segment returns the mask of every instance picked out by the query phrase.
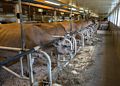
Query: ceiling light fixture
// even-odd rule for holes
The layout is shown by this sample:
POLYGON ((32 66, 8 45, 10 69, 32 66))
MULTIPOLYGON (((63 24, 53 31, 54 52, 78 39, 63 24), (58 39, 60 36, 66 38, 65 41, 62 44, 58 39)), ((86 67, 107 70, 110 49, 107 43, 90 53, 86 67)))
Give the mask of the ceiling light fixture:
POLYGON ((84 11, 82 10, 78 11, 81 13, 84 13, 84 11))
POLYGON ((78 10, 75 8, 74 8, 68 8, 74 11, 78 10))
POLYGON ((91 12, 90 16, 97 17, 99 17, 99 15, 95 13, 91 12))
POLYGON ((51 4, 58 5, 59 6, 61 4, 49 1, 44 1, 51 4))
POLYGON ((81 7, 80 10, 84 10, 85 9, 81 7))
POLYGON ((74 11, 76 11, 76 9, 74 8, 71 9, 74 11))

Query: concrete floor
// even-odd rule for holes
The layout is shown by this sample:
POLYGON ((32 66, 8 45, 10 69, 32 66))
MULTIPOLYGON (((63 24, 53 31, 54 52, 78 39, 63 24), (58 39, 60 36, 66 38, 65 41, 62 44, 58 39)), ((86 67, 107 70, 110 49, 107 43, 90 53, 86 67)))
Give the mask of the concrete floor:
POLYGON ((93 57, 94 57, 95 63, 91 68, 87 70, 87 74, 88 73, 92 75, 92 79, 87 83, 86 84, 85 86, 120 86, 120 59, 119 59, 117 54, 116 52, 116 48, 114 44, 115 42, 115 40, 113 40, 112 34, 107 34, 103 33, 105 34, 100 33, 100 34, 97 35, 102 39, 102 42, 99 42, 96 47, 95 50, 93 57))

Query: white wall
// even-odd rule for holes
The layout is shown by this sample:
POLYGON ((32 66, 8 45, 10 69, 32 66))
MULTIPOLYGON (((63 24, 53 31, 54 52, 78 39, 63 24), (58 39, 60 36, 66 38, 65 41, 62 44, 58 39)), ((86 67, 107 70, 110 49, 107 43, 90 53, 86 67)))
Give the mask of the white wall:
POLYGON ((120 28, 120 6, 115 10, 114 10, 112 14, 108 17, 109 22, 110 21, 117 26, 119 26, 120 28))

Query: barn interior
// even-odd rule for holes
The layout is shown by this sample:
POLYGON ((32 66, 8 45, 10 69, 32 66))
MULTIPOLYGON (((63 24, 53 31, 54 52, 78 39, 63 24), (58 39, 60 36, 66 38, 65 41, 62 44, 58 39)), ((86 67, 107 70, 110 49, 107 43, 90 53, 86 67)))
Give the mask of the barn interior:
POLYGON ((119 28, 120 30, 120 0, 0 0, 0 86, 120 86, 120 68, 119 70, 120 62, 120 41, 119 37, 120 33, 119 28))

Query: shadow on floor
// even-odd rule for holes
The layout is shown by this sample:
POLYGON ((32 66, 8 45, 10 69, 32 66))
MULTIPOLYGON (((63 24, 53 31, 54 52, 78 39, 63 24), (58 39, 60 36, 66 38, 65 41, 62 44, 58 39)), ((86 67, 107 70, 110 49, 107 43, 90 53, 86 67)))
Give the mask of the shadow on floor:
POLYGON ((103 42, 99 42, 97 45, 93 56, 95 60, 95 62, 94 66, 89 69, 88 72, 92 72, 91 73, 93 77, 92 77, 93 79, 84 86, 120 86, 120 64, 119 55, 117 55, 117 51, 118 52, 116 47, 115 44, 116 40, 114 40, 112 34, 110 34, 110 32, 106 34, 105 35, 105 31, 103 35, 101 32, 98 35, 98 36, 102 41, 103 42))

